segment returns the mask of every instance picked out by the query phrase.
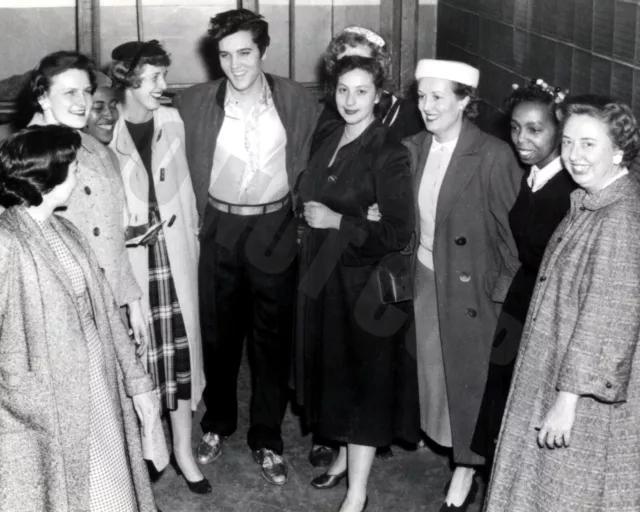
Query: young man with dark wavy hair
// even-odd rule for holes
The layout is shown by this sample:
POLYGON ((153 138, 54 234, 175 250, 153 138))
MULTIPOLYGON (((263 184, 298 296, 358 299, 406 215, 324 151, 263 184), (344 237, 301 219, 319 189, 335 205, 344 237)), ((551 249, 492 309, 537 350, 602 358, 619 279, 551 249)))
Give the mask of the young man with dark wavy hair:
POLYGON ((306 167, 310 143, 320 108, 313 94, 295 81, 263 72, 263 65, 270 40, 267 23, 261 16, 244 8, 222 12, 211 19, 209 34, 215 44, 224 77, 187 89, 175 101, 185 124, 187 152, 201 223, 200 235, 201 247, 199 278, 201 318, 207 385, 203 396, 207 411, 201 423, 204 435, 198 447, 198 459, 201 464, 211 463, 220 456, 223 439, 235 432, 237 425, 237 380, 245 336, 252 373, 252 390, 248 443, 265 479, 273 484, 281 485, 287 482, 287 468, 283 458, 281 426, 287 402, 296 273, 296 228, 291 194, 299 174, 306 167))

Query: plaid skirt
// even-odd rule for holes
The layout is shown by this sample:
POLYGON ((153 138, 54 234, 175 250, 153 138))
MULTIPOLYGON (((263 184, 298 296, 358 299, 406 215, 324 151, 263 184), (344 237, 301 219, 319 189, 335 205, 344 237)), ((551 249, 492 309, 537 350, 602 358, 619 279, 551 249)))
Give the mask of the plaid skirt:
MULTIPOLYGON (((150 336, 147 354, 149 372, 153 379, 164 409, 173 410, 177 409, 177 400, 191 400, 191 378, 189 345, 185 326, 172 275, 163 229, 161 229, 154 244, 149 246, 149 301, 150 307, 149 330, 150 336)), ((160 221, 160 216, 157 207, 150 207, 149 214, 150 226, 160 221)))

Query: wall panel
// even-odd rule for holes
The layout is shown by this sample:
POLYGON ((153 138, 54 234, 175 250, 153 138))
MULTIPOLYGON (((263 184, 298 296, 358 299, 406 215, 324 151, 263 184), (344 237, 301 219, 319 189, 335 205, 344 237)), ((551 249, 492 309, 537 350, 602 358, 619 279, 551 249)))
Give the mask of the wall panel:
POLYGON ((640 84, 636 83, 640 68, 640 6, 637 0, 501 0, 438 0, 438 56, 442 58, 460 57, 468 62, 476 61, 482 75, 491 74, 489 78, 481 80, 480 96, 487 102, 490 114, 500 107, 504 98, 510 94, 512 82, 522 83, 533 78, 541 78, 554 85, 569 89, 576 94, 591 92, 610 95, 634 105, 636 115, 640 115, 640 84), (493 80, 496 74, 500 74, 505 81, 493 80), (475 35, 476 27, 480 28, 477 41, 475 35))

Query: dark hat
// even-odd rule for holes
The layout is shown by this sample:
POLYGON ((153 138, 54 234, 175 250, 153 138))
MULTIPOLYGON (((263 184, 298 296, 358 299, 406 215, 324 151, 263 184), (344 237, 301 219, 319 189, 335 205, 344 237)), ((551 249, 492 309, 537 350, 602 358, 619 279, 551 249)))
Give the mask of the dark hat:
POLYGON ((142 58, 147 58, 167 55, 166 52, 159 42, 160 41, 154 39, 147 42, 141 41, 133 41, 121 44, 113 50, 111 56, 113 60, 122 61, 130 61, 127 74, 130 75, 136 67, 142 58))
POLYGON ((126 61, 141 60, 139 58, 161 56, 166 55, 166 51, 162 47, 158 40, 151 40, 147 42, 141 41, 131 41, 120 45, 113 49, 111 56, 112 60, 126 61))

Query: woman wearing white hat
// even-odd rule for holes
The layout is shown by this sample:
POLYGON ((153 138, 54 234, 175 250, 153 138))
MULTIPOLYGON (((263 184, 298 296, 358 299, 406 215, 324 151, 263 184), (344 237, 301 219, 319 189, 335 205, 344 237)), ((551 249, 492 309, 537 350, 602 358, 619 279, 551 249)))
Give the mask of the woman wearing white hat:
POLYGON ((474 94, 480 71, 464 63, 426 59, 419 61, 415 76, 418 82, 418 102, 427 130, 406 140, 412 155, 419 247, 417 253, 415 311, 422 428, 432 440, 443 446, 452 448, 455 468, 441 511, 466 510, 478 490, 474 478, 474 467, 484 463, 484 459, 470 450, 478 410, 482 398, 495 327, 500 305, 518 263, 515 247, 508 224, 508 213, 517 195, 522 173, 508 144, 483 132, 469 120, 475 115, 474 94))

